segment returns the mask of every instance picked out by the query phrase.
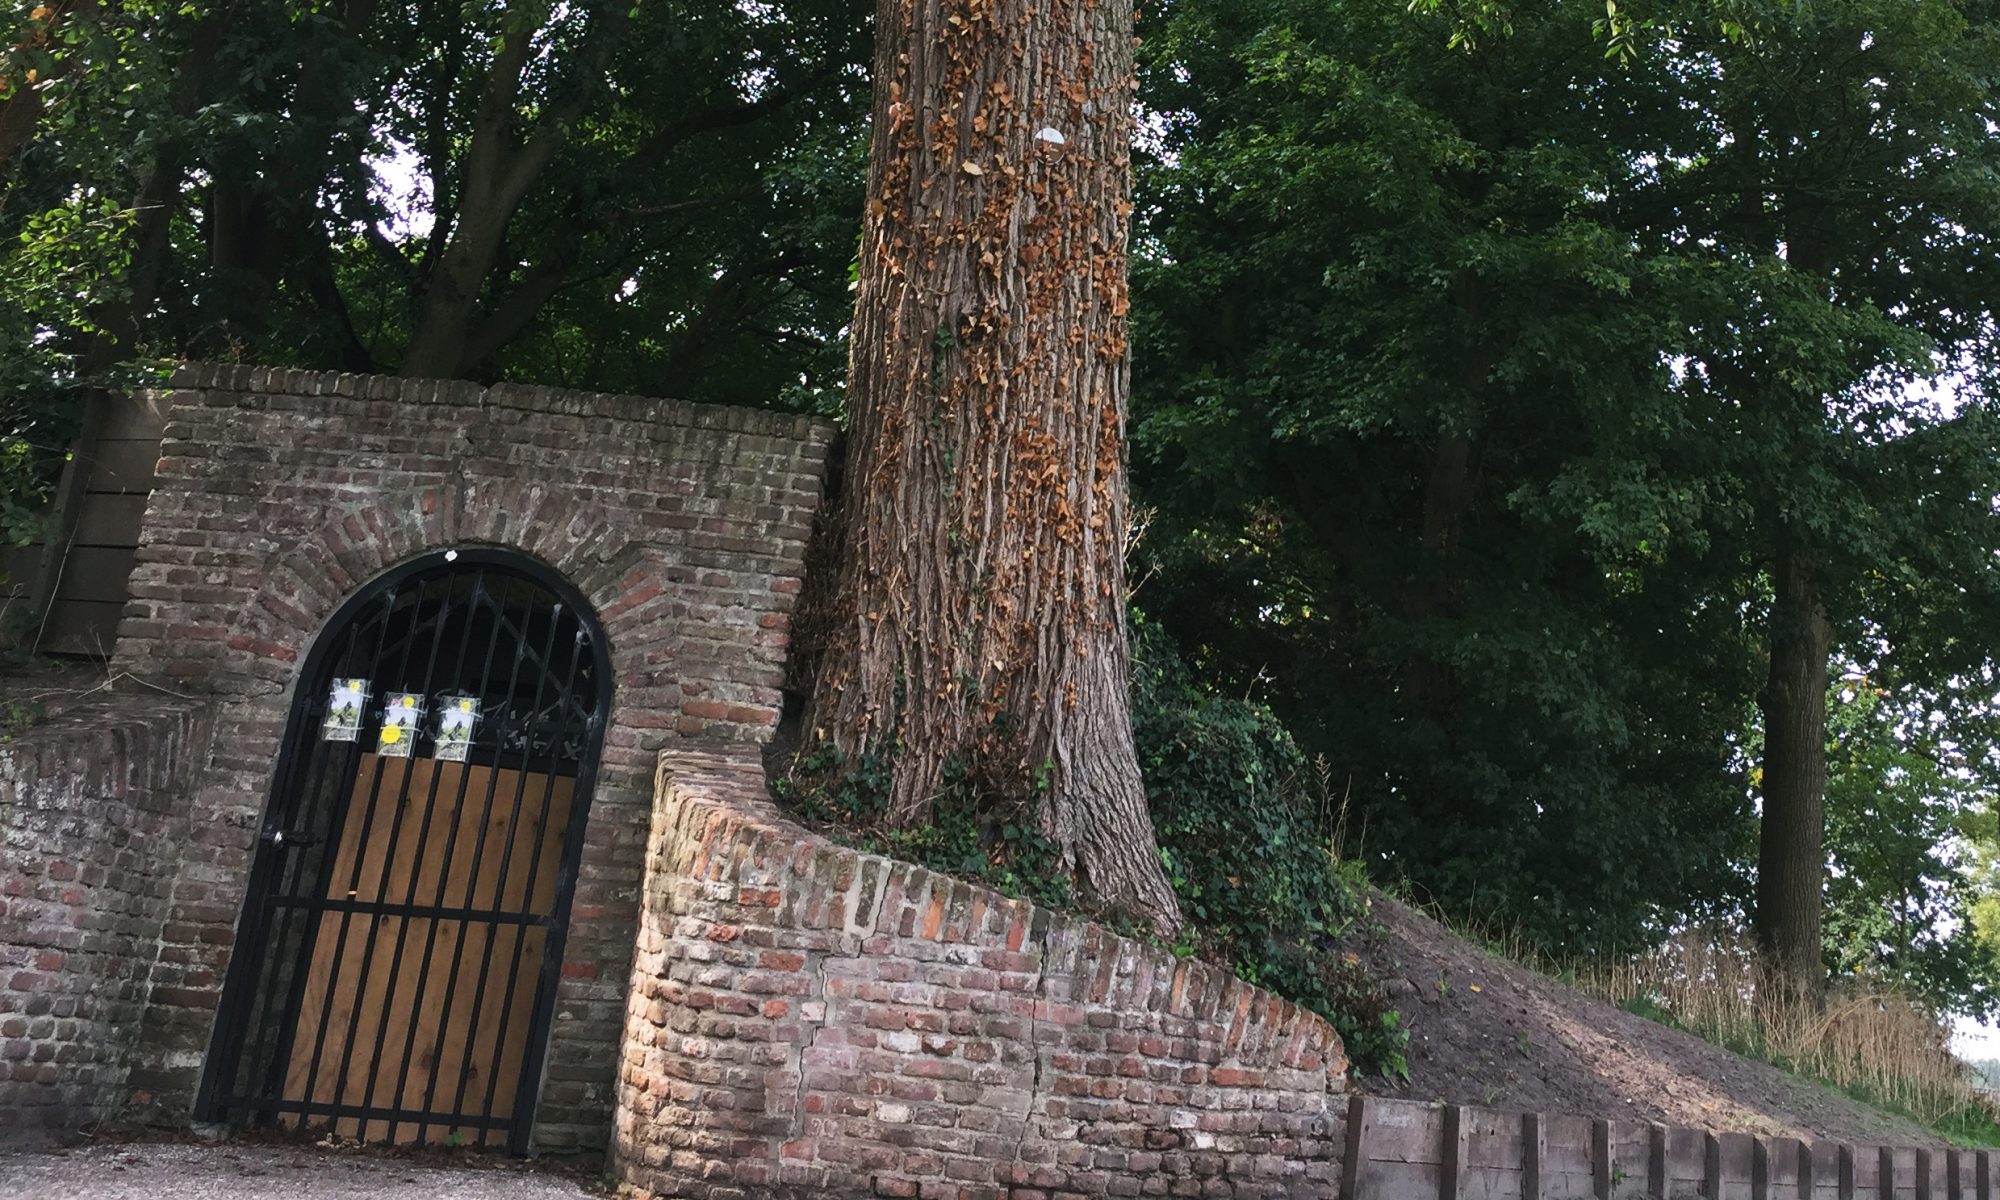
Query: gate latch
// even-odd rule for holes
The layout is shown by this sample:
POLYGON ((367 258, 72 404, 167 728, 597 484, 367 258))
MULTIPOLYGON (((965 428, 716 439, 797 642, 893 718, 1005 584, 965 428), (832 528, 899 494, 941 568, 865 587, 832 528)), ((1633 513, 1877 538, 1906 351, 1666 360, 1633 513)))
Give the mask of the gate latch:
POLYGON ((281 829, 267 831, 263 839, 274 847, 281 850, 289 846, 308 847, 317 843, 318 838, 308 833, 288 831, 281 829))

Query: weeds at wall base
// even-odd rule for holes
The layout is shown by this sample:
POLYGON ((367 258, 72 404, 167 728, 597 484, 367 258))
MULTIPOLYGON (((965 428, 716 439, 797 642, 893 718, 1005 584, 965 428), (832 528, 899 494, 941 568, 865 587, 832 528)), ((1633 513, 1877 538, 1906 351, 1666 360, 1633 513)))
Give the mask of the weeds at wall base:
POLYGON ((886 821, 891 763, 883 754, 848 758, 831 746, 810 747, 772 787, 777 799, 794 817, 847 846, 908 861, 1100 922, 1115 932, 1227 968, 1236 976, 1314 1011, 1334 1025, 1357 1069, 1407 1079, 1408 1027, 1364 957, 1348 948, 1372 931, 1359 866, 1338 854, 1340 821, 1324 773, 1315 774, 1270 709, 1200 690, 1160 633, 1134 613, 1132 710, 1134 733, 1162 861, 1188 925, 1174 944, 1160 943, 1139 916, 1096 908, 1061 868, 1061 854, 1035 821, 1041 797, 985 795, 962 764, 951 764, 928 825, 897 829, 886 821))

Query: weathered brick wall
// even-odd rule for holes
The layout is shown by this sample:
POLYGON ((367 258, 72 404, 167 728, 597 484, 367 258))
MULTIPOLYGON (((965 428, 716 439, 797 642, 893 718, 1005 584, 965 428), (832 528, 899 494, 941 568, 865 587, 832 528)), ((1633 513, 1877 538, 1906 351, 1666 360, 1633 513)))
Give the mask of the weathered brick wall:
POLYGON ((131 1071, 149 1002, 174 999, 170 985, 156 981, 156 967, 173 936, 167 926, 178 854, 188 835, 188 800, 208 750, 209 719, 204 706, 156 697, 107 695, 71 707, 0 747, 0 1147, 42 1141, 114 1115, 146 1081, 131 1071))
POLYGON ((662 756, 619 1090, 614 1169, 631 1191, 656 1197, 907 1196, 962 1198, 1145 1195, 1220 1197, 1334 1196, 1344 1120, 1342 1044, 1325 1021, 1213 968, 917 867, 835 846, 786 821, 767 803, 757 762, 742 754, 672 751, 662 756))
POLYGON ((113 666, 216 701, 215 754, 189 811, 194 833, 183 850, 142 1067, 163 1114, 186 1114, 193 1100, 299 662, 319 626, 354 589, 394 565, 449 545, 492 544, 520 549, 561 572, 592 601, 609 640, 616 687, 587 831, 535 1139, 545 1149, 602 1143, 610 1124, 611 1085, 635 929, 655 755, 671 741, 762 741, 777 723, 788 622, 833 430, 824 424, 774 413, 560 390, 194 365, 173 378, 166 436, 113 666))

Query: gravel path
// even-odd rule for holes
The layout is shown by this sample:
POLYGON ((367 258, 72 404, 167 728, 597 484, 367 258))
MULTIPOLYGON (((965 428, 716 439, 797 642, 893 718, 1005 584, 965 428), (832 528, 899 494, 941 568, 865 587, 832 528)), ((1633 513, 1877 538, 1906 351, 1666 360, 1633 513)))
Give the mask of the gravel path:
POLYGON ((358 1153, 260 1145, 127 1144, 89 1146, 72 1150, 0 1154, 0 1196, 12 1200, 584 1200, 591 1195, 574 1181, 549 1172, 505 1164, 483 1167, 444 1166, 358 1153))

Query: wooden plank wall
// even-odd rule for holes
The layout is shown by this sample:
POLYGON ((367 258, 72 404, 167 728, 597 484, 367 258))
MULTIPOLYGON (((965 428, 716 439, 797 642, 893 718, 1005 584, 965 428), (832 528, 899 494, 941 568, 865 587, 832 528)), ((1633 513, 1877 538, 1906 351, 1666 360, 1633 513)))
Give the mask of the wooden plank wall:
MULTIPOLYGON (((465 1114, 507 1116, 512 1110, 547 933, 546 928, 444 919, 323 916, 302 996, 283 1093, 287 1100, 419 1110, 448 1111, 462 1093, 465 1114)), ((413 904, 552 915, 574 779, 415 758, 383 759, 363 754, 327 886, 326 897, 366 903, 413 904), (514 827, 516 796, 525 800, 514 827)), ((478 1129, 401 1123, 392 1134, 387 1122, 342 1118, 332 1123, 333 1133, 378 1142, 443 1142, 456 1134, 480 1142, 478 1129)), ((484 1140, 504 1145, 505 1132, 495 1129, 484 1140)))
POLYGON ((162 396, 104 397, 96 426, 79 446, 73 468, 77 481, 66 505, 61 498, 49 518, 59 545, 9 549, 0 556, 0 600, 10 607, 47 597, 46 619, 21 633, 24 641, 40 652, 109 657, 128 590, 128 583, 165 430, 165 400, 162 396))
POLYGON ((1433 1106, 1356 1096, 1349 1105, 1341 1200, 1975 1200, 1994 1200, 1995 1151, 1820 1143, 1627 1121, 1501 1111, 1472 1106, 1433 1106))

